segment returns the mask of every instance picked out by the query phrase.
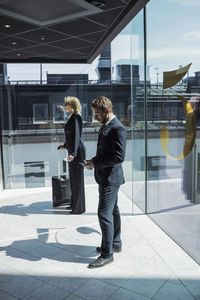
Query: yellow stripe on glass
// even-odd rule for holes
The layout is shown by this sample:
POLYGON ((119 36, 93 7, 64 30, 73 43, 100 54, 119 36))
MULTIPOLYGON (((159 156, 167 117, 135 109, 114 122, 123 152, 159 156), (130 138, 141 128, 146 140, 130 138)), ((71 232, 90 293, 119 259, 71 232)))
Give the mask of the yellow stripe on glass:
MULTIPOLYGON (((164 151, 167 156, 174 160, 180 160, 185 158, 191 151, 194 145, 196 136, 196 122, 193 109, 191 105, 183 96, 179 95, 171 95, 167 98, 173 97, 177 97, 182 103, 184 108, 186 119, 186 126, 185 143, 183 149, 181 153, 178 157, 174 157, 170 155, 167 149, 167 148, 169 141, 169 132, 166 126, 162 126, 160 133, 161 144, 164 151)), ((185 67, 180 69, 169 72, 164 72, 163 75, 163 89, 165 89, 171 87, 179 82, 185 75, 188 71, 191 65, 192 64, 190 64, 185 67)))

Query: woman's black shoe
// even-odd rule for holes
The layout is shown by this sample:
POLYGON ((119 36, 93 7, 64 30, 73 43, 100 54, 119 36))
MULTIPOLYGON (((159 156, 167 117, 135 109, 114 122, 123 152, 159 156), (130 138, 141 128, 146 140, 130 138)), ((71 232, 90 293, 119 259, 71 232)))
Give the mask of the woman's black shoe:
POLYGON ((76 212, 72 210, 72 211, 69 212, 69 214, 82 214, 86 211, 80 212, 76 212))

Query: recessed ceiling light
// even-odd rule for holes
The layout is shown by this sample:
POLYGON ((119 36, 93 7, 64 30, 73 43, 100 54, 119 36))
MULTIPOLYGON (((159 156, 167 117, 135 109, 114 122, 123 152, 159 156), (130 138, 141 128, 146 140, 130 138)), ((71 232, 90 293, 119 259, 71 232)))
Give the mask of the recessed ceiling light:
POLYGON ((12 45, 16 45, 17 43, 16 42, 12 42, 12 45))
POLYGON ((47 38, 44 36, 40 36, 41 41, 42 40, 45 40, 47 38))
POLYGON ((6 28, 10 28, 12 26, 8 24, 7 24, 3 26, 6 28))
POLYGON ((99 8, 104 7, 106 4, 102 1, 92 0, 91 3, 93 5, 99 8))
POLYGON ((21 56, 21 53, 17 53, 17 56, 21 56))

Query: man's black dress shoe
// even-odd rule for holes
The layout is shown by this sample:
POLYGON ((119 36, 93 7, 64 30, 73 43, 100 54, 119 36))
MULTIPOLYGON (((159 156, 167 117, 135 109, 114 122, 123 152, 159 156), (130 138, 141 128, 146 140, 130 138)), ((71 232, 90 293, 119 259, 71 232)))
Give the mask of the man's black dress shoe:
POLYGON ((105 265, 114 261, 112 256, 107 258, 104 258, 100 256, 98 258, 88 265, 88 268, 94 268, 103 267, 105 265))
MULTIPOLYGON (((122 251, 122 248, 117 248, 113 247, 113 251, 116 253, 118 253, 122 251)), ((97 247, 96 250, 97 252, 101 253, 101 247, 97 247)))
POLYGON ((66 210, 72 210, 72 206, 70 205, 66 207, 66 210))

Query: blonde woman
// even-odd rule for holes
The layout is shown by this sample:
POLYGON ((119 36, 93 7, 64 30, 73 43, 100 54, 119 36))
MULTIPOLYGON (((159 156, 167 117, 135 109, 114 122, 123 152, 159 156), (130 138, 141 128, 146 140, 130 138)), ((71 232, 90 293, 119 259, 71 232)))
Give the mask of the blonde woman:
POLYGON ((64 128, 65 132, 65 143, 57 148, 60 149, 68 149, 68 155, 69 171, 71 187, 72 192, 71 203, 71 209, 70 214, 81 214, 85 212, 85 202, 84 179, 84 168, 83 164, 85 159, 85 147, 83 141, 81 137, 82 135, 82 131, 83 123, 81 115, 81 106, 80 102, 77 97, 72 96, 64 97, 65 105, 65 109, 67 113, 68 111, 69 116, 64 128))

